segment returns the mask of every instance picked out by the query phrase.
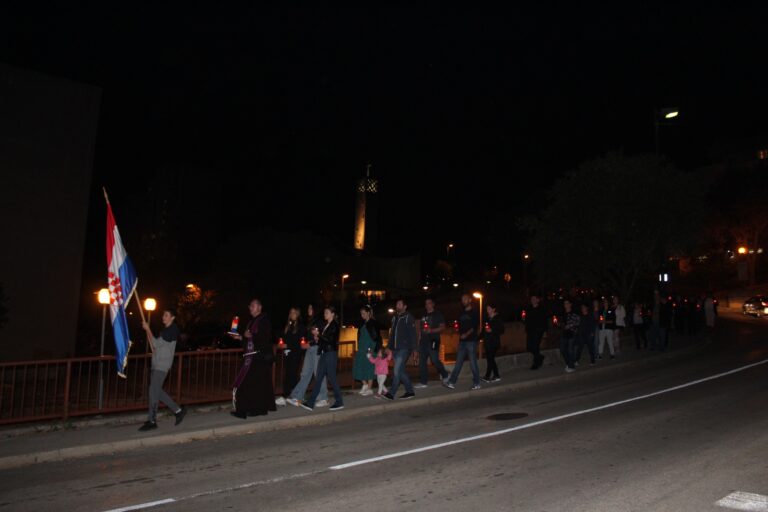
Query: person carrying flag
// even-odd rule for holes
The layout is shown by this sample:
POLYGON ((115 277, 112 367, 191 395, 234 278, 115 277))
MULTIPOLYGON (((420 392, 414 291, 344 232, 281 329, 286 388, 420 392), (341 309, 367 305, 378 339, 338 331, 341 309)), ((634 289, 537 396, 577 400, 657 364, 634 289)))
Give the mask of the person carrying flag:
POLYGON ((149 391, 149 408, 147 421, 140 427, 139 431, 149 431, 157 428, 156 417, 160 400, 175 414, 175 426, 179 425, 183 420, 187 412, 185 408, 179 406, 163 389, 164 382, 173 363, 176 344, 181 332, 175 321, 176 312, 167 308, 163 313, 162 318, 163 328, 155 338, 148 323, 143 321, 143 327, 147 335, 148 342, 152 355, 152 361, 149 391))

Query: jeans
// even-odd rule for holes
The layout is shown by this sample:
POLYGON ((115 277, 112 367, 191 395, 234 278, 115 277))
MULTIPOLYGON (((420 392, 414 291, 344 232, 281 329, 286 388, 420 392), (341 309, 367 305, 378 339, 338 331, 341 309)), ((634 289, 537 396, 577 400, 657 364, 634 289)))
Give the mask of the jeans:
POLYGON ((657 324, 651 324, 650 331, 651 336, 653 341, 652 346, 654 349, 663 351, 667 349, 668 343, 668 333, 666 328, 661 326, 657 324))
POLYGON ((419 372, 420 382, 427 385, 429 376, 428 371, 428 360, 431 359, 433 365, 442 379, 447 377, 448 373, 443 364, 439 358, 439 344, 436 344, 434 350, 432 347, 432 342, 429 340, 422 340, 420 344, 419 357, 419 372))
MULTIPOLYGON (((330 383, 334 392, 335 402, 339 405, 343 405, 343 399, 340 388, 337 381, 336 374, 338 358, 338 353, 335 351, 326 352, 319 356, 318 370, 316 377, 316 381, 324 381, 326 377, 330 383)), ((321 391, 321 387, 314 388, 308 403, 312 407, 317 399, 321 391)))
POLYGON ((159 402, 161 401, 174 413, 178 412, 180 408, 167 393, 163 390, 163 384, 167 376, 167 371, 152 370, 150 375, 149 398, 149 402, 148 421, 155 423, 156 419, 159 402))
POLYGON ((570 335, 563 333, 560 338, 560 348, 561 354, 565 363, 568 368, 574 368, 575 357, 574 350, 574 346, 575 336, 572 334, 570 335))
POLYGON ((457 358, 453 371, 449 377, 449 381, 451 384, 455 384, 461 371, 464 360, 467 356, 469 357, 473 380, 473 385, 479 385, 479 368, 477 360, 477 341, 460 341, 458 349, 457 358))
POLYGON ((492 378, 500 378, 498 367, 495 358, 495 356, 499 348, 499 346, 487 345, 485 351, 486 363, 486 367, 485 380, 489 380, 492 378))
POLYGON ((288 398, 296 385, 298 380, 299 367, 301 360, 301 350, 291 350, 287 356, 284 356, 284 372, 282 392, 283 397, 288 398))
MULTIPOLYGON (((310 347, 305 351, 304 361, 299 382, 293 389, 290 396, 295 399, 300 400, 304 400, 307 389, 313 378, 317 373, 319 360, 318 351, 318 347, 315 345, 310 347)), ((327 383, 325 377, 321 381, 316 379, 315 388, 320 388, 319 400, 327 400, 328 391, 327 390, 327 383)))
POLYGON ((390 394, 394 396, 398 389, 401 381, 404 385, 406 392, 413 393, 413 387, 410 379, 406 371, 406 363, 411 353, 411 349, 398 349, 394 351, 393 357, 394 361, 393 370, 393 379, 389 391, 390 394))
POLYGON ((634 324, 633 327, 634 335, 637 349, 644 348, 648 348, 648 340, 646 334, 646 326, 643 324, 634 324))
POLYGON ((533 358, 533 365, 538 368, 541 365, 543 358, 540 351, 540 346, 544 331, 538 330, 526 331, 527 345, 527 350, 532 354, 533 358))
POLYGON ((580 361, 582 354, 583 346, 587 346, 590 357, 590 363, 594 364, 596 355, 595 338, 595 334, 592 332, 590 332, 585 334, 579 335, 576 342, 574 362, 580 361))

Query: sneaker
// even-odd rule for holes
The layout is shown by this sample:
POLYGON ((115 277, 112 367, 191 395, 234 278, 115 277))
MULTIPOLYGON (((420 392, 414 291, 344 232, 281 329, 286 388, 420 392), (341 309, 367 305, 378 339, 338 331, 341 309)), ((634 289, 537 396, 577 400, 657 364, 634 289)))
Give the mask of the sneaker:
POLYGON ((369 396, 373 395, 373 391, 369 389, 368 388, 365 392, 361 393, 360 392, 361 396, 369 396))
POLYGON ((315 407, 321 407, 319 408, 328 407, 329 404, 327 400, 320 400, 315 403, 315 407))
POLYGON ((450 381, 450 375, 442 379, 442 383, 443 385, 447 385, 450 381))
POLYGON ((183 420, 187 413, 187 412, 186 408, 182 407, 179 411, 180 412, 175 413, 175 426, 178 426, 183 420))
POLYGON ((337 402, 338 403, 334 403, 329 409, 331 411, 336 411, 344 409, 344 405, 337 402))
POLYGON ((450 389, 455 389, 455 385, 448 380, 444 380, 446 381, 443 381, 443 386, 450 389))
POLYGON ((138 430, 142 432, 153 430, 158 428, 156 422, 154 422, 146 421, 138 430))
POLYGON ((299 406, 309 411, 313 411, 314 407, 309 405, 306 401, 302 401, 299 406))
POLYGON ((279 398, 275 399, 275 404, 279 406, 285 406, 286 404, 286 399, 283 397, 277 397, 279 398))
POLYGON ((293 398, 288 398, 286 399, 285 400, 286 404, 292 405, 293 406, 299 406, 299 402, 297 399, 293 398))
POLYGON ((478 390, 482 389, 482 386, 480 384, 476 384, 472 386, 471 390, 478 390))
POLYGON ((481 381, 485 383, 490 383, 492 382, 489 376, 484 378, 480 378, 481 381))
POLYGON ((409 399, 415 397, 415 393, 411 392, 405 392, 404 394, 399 397, 399 399, 409 399))
POLYGON ((571 373, 575 372, 575 368, 567 367, 565 369, 566 374, 567 373, 571 373))
POLYGON ((428 384, 424 383, 418 383, 414 385, 415 390, 416 389, 423 389, 428 387, 428 384))
POLYGON ((394 397, 388 392, 384 394, 383 393, 382 398, 386 399, 390 401, 393 401, 394 399, 394 397))
POLYGON ((498 376, 494 377, 491 381, 493 383, 500 382, 501 380, 502 379, 498 376))

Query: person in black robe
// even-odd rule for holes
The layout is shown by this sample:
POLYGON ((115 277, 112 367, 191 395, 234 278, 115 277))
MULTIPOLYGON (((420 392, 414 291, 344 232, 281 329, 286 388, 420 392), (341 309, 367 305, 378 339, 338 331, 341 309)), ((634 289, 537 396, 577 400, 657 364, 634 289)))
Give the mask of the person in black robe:
POLYGON ((233 408, 232 415, 238 418, 244 419, 248 416, 266 415, 270 411, 276 411, 276 407, 272 380, 273 372, 274 352, 272 340, 271 324, 268 318, 262 311, 262 305, 259 299, 253 299, 248 307, 252 317, 243 335, 231 333, 234 338, 243 341, 244 351, 243 357, 244 361, 233 386, 233 408))

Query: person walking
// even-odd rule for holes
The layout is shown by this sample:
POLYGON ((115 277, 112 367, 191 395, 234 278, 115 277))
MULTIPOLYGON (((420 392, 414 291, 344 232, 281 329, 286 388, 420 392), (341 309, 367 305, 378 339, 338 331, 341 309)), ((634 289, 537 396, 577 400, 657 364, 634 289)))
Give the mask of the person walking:
POLYGON ((610 356, 610 360, 615 358, 614 339, 615 321, 616 323, 615 309, 611 306, 606 298, 604 298, 600 312, 598 327, 599 336, 598 359, 602 359, 602 355, 606 344, 607 343, 610 356))
POLYGON ((476 390, 481 389, 479 374, 479 367, 477 361, 477 353, 479 318, 479 313, 473 308, 472 297, 468 294, 463 294, 461 298, 461 302, 463 310, 458 320, 459 330, 459 344, 455 366, 448 379, 443 381, 443 385, 450 389, 454 389, 462 368, 465 359, 469 358, 473 381, 472 390, 476 390))
POLYGON ((560 339, 560 348, 561 354, 565 363, 565 371, 568 373, 575 371, 575 342, 578 332, 580 321, 580 317, 573 309, 573 304, 568 298, 563 302, 564 310, 564 324, 560 339))
POLYGON ((540 350, 540 346, 543 336, 547 329, 548 323, 548 316, 541 304, 540 297, 534 294, 530 298, 530 306, 526 308, 524 312, 527 350, 532 354, 532 363, 531 370, 537 370, 542 366, 544 358, 540 350))
POLYGON ((405 387, 405 392, 399 399, 409 399, 415 396, 414 389, 406 370, 406 363, 415 347, 416 339, 416 331, 414 318, 407 310, 407 306, 404 300, 400 299, 396 303, 395 307, 396 313, 392 319, 392 325, 390 330, 389 347, 393 354, 394 363, 392 383, 388 392, 383 395, 387 400, 393 400, 401 381, 405 387))
POLYGON ((299 367, 301 363, 302 353, 302 340, 306 341, 307 334, 306 327, 301 318, 301 314, 298 308, 294 307, 289 310, 287 322, 283 330, 283 338, 285 345, 283 352, 283 377, 282 396, 276 399, 276 404, 282 406, 286 405, 287 400, 298 382, 299 367))
POLYGON ((159 403, 163 402, 175 415, 175 426, 179 425, 183 420, 187 412, 185 408, 179 406, 163 389, 163 384, 173 363, 176 345, 180 335, 180 330, 175 322, 176 314, 174 310, 168 309, 163 312, 162 319, 163 328, 157 337, 154 336, 148 323, 143 321, 142 325, 146 333, 149 346, 152 353, 149 393, 149 407, 147 420, 138 430, 143 432, 153 430, 157 428, 156 420, 159 403))
POLYGON ((479 338, 483 340, 486 360, 486 369, 485 376, 481 380, 486 383, 497 382, 501 381, 499 370, 495 358, 501 344, 501 337, 505 329, 504 324, 494 305, 490 304, 486 307, 487 315, 483 330, 481 332, 479 338))
MULTIPOLYGON (((307 308, 307 318, 305 324, 305 330, 308 336, 308 346, 305 350, 304 359, 299 381, 290 393, 290 397, 286 399, 286 403, 298 407, 305 398, 306 392, 312 380, 317 374, 319 359, 317 338, 311 334, 314 329, 322 328, 322 320, 314 317, 314 306, 310 303, 307 308)), ((315 403, 315 407, 328 407, 327 395, 328 393, 327 386, 327 382, 324 377, 322 380, 315 380, 315 386, 320 388, 318 399, 315 403)))
POLYGON ((445 329, 446 326, 444 317, 440 312, 435 309, 435 301, 431 298, 425 299, 425 313, 420 325, 419 356, 419 382, 413 387, 418 388, 426 388, 428 384, 429 373, 428 372, 428 362, 430 359, 442 380, 450 376, 439 357, 441 334, 445 329))
MULTIPOLYGON (((325 324, 321 330, 314 326, 312 334, 318 345, 318 353, 320 357, 316 379, 317 382, 327 378, 334 392, 335 402, 328 410, 337 411, 344 408, 343 399, 337 379, 338 345, 340 334, 340 330, 334 306, 325 306, 324 313, 325 324)), ((301 407, 310 411, 314 409, 316 401, 320 393, 320 387, 315 387, 309 399, 301 403, 301 407)))
POLYGON ((647 327, 647 317, 644 305, 639 302, 635 302, 633 307, 632 318, 633 332, 636 344, 636 347, 639 351, 641 348, 646 349, 648 348, 647 327))
POLYGON ((367 356, 369 361, 375 366, 375 370, 378 387, 376 396, 379 398, 383 398, 387 391, 385 384, 389 371, 389 363, 392 359, 392 352, 388 349, 380 348, 376 353, 375 358, 370 352, 367 356))
POLYGON ((575 354, 574 361, 574 367, 578 365, 581 358, 583 348, 586 346, 588 350, 590 358, 590 365, 594 367, 596 355, 596 347, 594 342, 597 323, 596 323, 594 315, 589 305, 585 303, 580 306, 580 315, 577 333, 575 354))
POLYGON ((236 378, 233 388, 233 408, 232 415, 241 419, 245 419, 249 416, 267 415, 269 411, 276 411, 273 383, 273 373, 274 353, 271 324, 268 317, 263 312, 261 300, 254 298, 249 305, 249 311, 252 317, 243 335, 236 333, 229 333, 233 338, 243 341, 244 345, 243 364, 236 378))
POLYGON ((626 323, 627 312, 624 306, 620 301, 618 296, 613 296, 612 301, 616 319, 614 333, 614 347, 616 355, 620 353, 620 341, 627 324, 626 323))
POLYGON ((382 344, 379 323, 374 319, 372 309, 369 305, 361 306, 360 313, 362 322, 359 324, 357 332, 357 350, 353 364, 353 379, 363 382, 359 394, 363 396, 369 396, 373 394, 372 387, 372 382, 375 375, 375 367, 369 360, 368 356, 378 351, 382 344))

